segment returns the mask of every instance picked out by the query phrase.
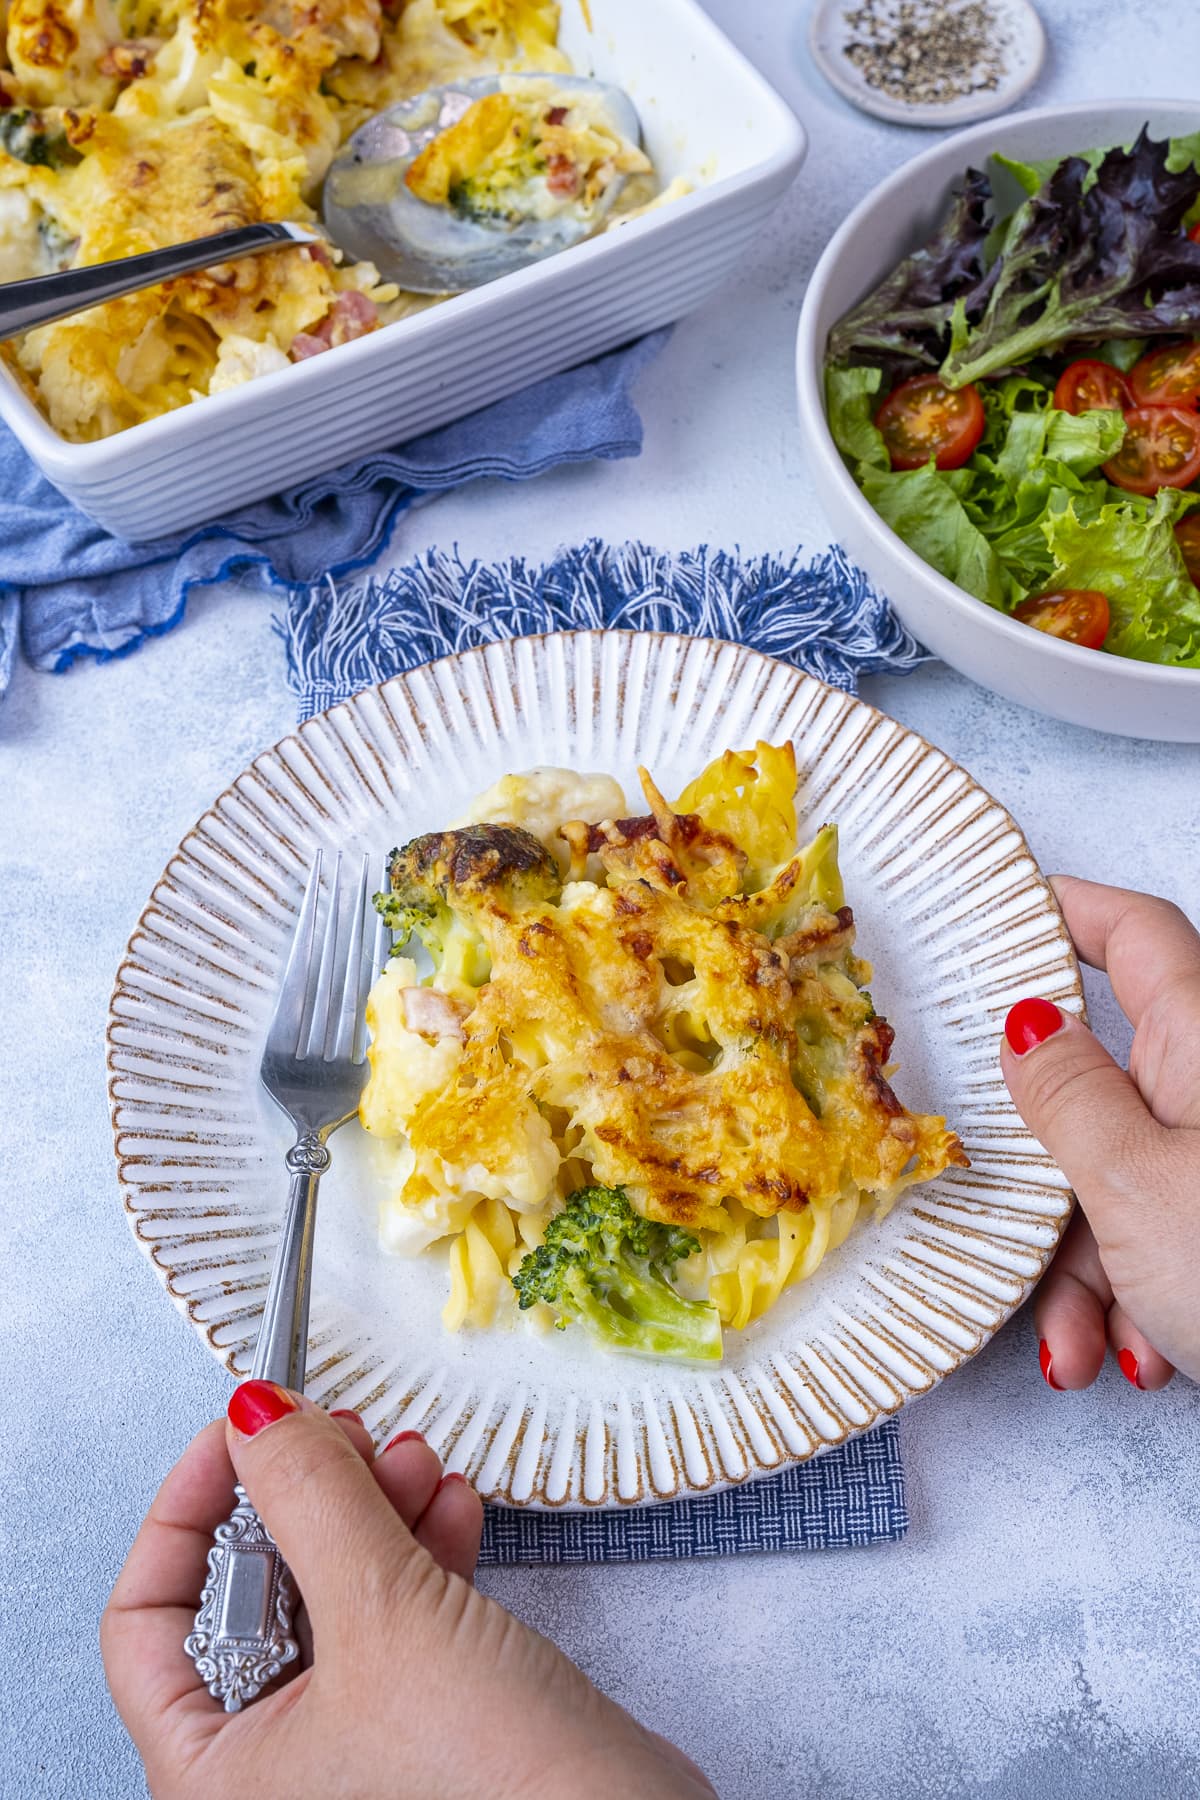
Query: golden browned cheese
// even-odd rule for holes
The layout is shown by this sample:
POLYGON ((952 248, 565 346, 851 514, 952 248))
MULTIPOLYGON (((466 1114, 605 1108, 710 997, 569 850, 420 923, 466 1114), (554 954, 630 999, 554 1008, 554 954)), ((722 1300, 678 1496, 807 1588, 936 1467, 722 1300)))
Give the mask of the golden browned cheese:
POLYGON ((379 55, 384 11, 379 0, 315 0, 309 4, 287 0, 198 0, 196 8, 196 40, 202 48, 213 46, 232 52, 239 48, 266 49, 286 63, 289 45, 294 55, 323 58, 329 67, 340 57, 361 58, 370 63, 379 55))
POLYGON ((486 943, 492 968, 465 1019, 465 1043, 451 1081, 420 1105, 406 1126, 417 1167, 467 1168, 494 1162, 494 1139, 532 1099, 560 1142, 596 1183, 622 1187, 645 1217, 721 1232, 729 1199, 764 1219, 860 1191, 891 1200, 899 1188, 966 1161, 960 1142, 941 1118, 908 1113, 884 1076, 892 1035, 862 990, 869 971, 853 954, 853 915, 813 901, 789 917, 787 933, 768 935, 792 901, 800 856, 764 891, 743 898, 735 891, 745 859, 728 839, 691 818, 661 815, 605 828, 571 828, 577 854, 598 855, 606 885, 576 881, 558 899, 515 904, 495 885, 470 908, 470 922, 486 943))
MULTIPOLYGON (((20 349, 22 364, 37 367, 43 401, 57 421, 85 417, 110 430, 123 428, 170 406, 186 404, 196 383, 215 365, 219 338, 235 333, 254 334, 256 320, 268 315, 289 338, 323 318, 336 294, 330 271, 298 247, 193 273, 153 289, 133 294, 29 333, 20 349)), ((77 263, 94 263, 231 228, 262 217, 260 190, 251 153, 217 119, 203 114, 157 123, 115 114, 69 114, 66 134, 85 156, 68 174, 69 200, 63 209, 78 232, 77 263)))
POLYGON ((107 52, 124 36, 111 0, 13 0, 8 12, 7 45, 9 64, 20 85, 22 102, 35 105, 71 104, 102 107, 110 104, 117 91, 117 79, 102 67, 107 52))
POLYGON ((255 221, 261 209, 253 160, 247 148, 214 118, 205 114, 157 125, 116 115, 68 114, 68 139, 86 155, 72 176, 72 205, 78 220, 79 262, 91 263, 199 237, 255 221))
POLYGON ((498 150, 512 134, 514 125, 521 119, 519 109, 513 98, 500 92, 478 99, 458 122, 432 140, 414 161, 404 176, 406 184, 417 197, 431 204, 446 204, 455 186, 478 170, 491 153, 498 150))

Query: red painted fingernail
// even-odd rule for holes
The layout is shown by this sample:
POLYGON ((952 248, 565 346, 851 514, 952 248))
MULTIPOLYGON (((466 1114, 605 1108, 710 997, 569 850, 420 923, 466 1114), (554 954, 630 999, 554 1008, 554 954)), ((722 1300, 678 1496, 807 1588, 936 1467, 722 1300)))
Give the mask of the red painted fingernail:
POLYGON ((439 1483, 439 1491, 452 1482, 457 1482, 468 1486, 467 1478, 464 1474, 458 1471, 450 1471, 443 1477, 439 1483))
POLYGON ((241 1435, 250 1438, 266 1427, 298 1409, 298 1401, 283 1388, 269 1381, 252 1379, 244 1382, 237 1388, 231 1398, 227 1409, 229 1421, 241 1435))
POLYGON ((1118 1364, 1123 1375, 1134 1387, 1140 1390, 1139 1371, 1139 1362, 1130 1349, 1124 1348, 1118 1354, 1118 1364))
POLYGON ((330 1411, 329 1416, 335 1419, 344 1419, 353 1421, 357 1423, 361 1423, 361 1419, 357 1412, 351 1409, 335 1409, 330 1411))
POLYGON ((1019 1056, 1026 1054, 1060 1030, 1064 1023, 1064 1015, 1056 1005, 1041 998, 1026 998, 1018 1002, 1010 1009, 1005 1022, 1005 1035, 1012 1050, 1019 1056))
POLYGON ((1052 1356, 1046 1340, 1042 1339, 1039 1343, 1039 1359, 1041 1371, 1048 1385, 1055 1391, 1061 1392, 1065 1390, 1054 1380, 1052 1372, 1052 1356))
POLYGON ((404 1430, 392 1437, 384 1446, 381 1455, 396 1445, 406 1442, 425 1442, 423 1434, 416 1430, 404 1430))

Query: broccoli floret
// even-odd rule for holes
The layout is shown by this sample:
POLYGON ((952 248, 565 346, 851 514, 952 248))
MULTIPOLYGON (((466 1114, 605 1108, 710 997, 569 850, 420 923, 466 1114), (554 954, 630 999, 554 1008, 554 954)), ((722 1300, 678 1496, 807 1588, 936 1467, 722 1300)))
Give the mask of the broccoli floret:
POLYGON ((530 832, 512 825, 484 823, 426 835, 393 852, 387 868, 392 892, 423 904, 439 902, 470 910, 482 902, 496 901, 513 911, 538 902, 556 902, 561 895, 561 878, 554 858, 530 832))
POLYGON ((44 166, 55 170, 81 161, 79 153, 73 149, 62 130, 51 125, 38 113, 26 108, 13 108, 0 111, 0 147, 14 158, 32 166, 44 166))
POLYGON ((576 1190, 547 1228, 543 1244, 524 1258, 512 1280, 522 1311, 542 1301, 557 1309, 560 1329, 573 1318, 607 1348, 693 1361, 719 1360, 723 1351, 720 1317, 712 1304, 684 1299, 670 1283, 668 1276, 675 1263, 701 1250, 697 1239, 682 1229, 646 1220, 635 1212, 622 1189, 596 1186, 576 1190))
POLYGON ((480 909, 490 904, 512 913, 534 904, 558 900, 562 881, 553 857, 532 834, 511 825, 480 824, 418 838, 391 853, 388 863, 389 891, 373 897, 376 908, 395 935, 397 951, 414 936, 426 947, 438 970, 476 987, 487 980, 490 968, 487 949, 474 921, 480 909))

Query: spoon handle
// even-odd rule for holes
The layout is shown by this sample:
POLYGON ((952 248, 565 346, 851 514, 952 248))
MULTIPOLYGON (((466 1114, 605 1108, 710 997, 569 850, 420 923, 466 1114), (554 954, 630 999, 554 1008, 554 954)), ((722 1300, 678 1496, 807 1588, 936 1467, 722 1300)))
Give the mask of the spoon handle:
POLYGON ((261 222, 213 234, 203 238, 149 252, 0 285, 0 341, 122 295, 144 289, 181 274, 290 244, 313 243, 317 235, 300 226, 288 223, 261 222))

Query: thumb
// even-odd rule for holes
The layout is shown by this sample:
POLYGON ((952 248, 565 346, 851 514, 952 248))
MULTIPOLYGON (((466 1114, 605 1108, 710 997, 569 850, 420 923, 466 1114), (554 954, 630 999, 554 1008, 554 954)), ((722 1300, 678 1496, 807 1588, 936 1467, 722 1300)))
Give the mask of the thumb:
POLYGON ((433 1564, 389 1503, 360 1453, 334 1420, 312 1402, 268 1381, 248 1380, 236 1389, 228 1406, 227 1445, 238 1478, 275 1539, 302 1592, 316 1640, 349 1636, 362 1625, 365 1607, 371 1614, 433 1564))
POLYGON ((1000 1055, 1003 1075, 1022 1118, 1066 1175, 1092 1225, 1102 1249, 1136 1230, 1139 1207, 1129 1205, 1154 1191, 1146 1173, 1158 1156, 1163 1129, 1154 1119, 1133 1082, 1081 1021, 1044 999, 1024 999, 1009 1010, 1000 1055))

